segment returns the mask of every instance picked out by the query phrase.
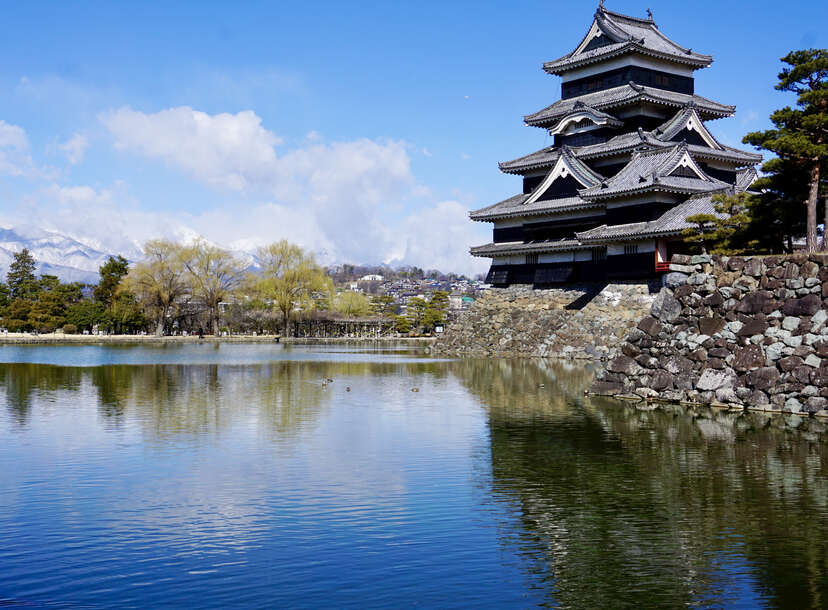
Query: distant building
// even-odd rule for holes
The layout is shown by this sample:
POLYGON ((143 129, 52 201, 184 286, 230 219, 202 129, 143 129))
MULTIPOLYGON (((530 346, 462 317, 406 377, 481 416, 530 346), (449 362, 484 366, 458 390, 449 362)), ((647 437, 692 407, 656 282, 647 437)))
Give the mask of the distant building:
POLYGON ((384 279, 382 275, 372 274, 368 275, 366 275, 360 278, 359 277, 359 281, 364 282, 369 282, 376 281, 380 282, 384 279))
POLYGON ((472 220, 493 223, 493 243, 472 248, 472 255, 493 259, 486 282, 494 285, 529 284, 540 286, 574 281, 650 277, 666 270, 670 255, 685 248, 681 235, 689 215, 713 212, 713 194, 746 190, 756 178, 755 166, 762 156, 723 145, 709 132, 705 122, 733 115, 736 108, 695 95, 694 71, 710 65, 714 59, 678 45, 660 32, 653 20, 626 16, 606 10, 602 2, 585 37, 572 53, 543 65, 547 74, 562 76, 561 100, 524 118, 526 124, 547 130, 554 138, 553 145, 518 159, 499 164, 503 172, 523 176, 523 192, 503 201, 470 213, 472 220))

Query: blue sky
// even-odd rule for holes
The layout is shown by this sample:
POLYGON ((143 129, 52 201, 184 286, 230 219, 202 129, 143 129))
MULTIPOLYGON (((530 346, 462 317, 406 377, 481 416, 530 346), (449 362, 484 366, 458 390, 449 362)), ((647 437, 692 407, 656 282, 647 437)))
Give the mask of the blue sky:
MULTIPOLYGON (((522 117, 558 99, 559 79, 543 74, 540 63, 572 51, 587 30, 598 2, 410 3, 146 2, 136 3, 89 2, 23 3, 6 6, 0 62, 0 225, 32 225, 61 230, 101 248, 126 251, 153 235, 186 238, 197 233, 230 247, 249 248, 285 236, 317 251, 325 261, 402 263, 477 272, 487 265, 466 255, 469 246, 489 240, 489 226, 470 223, 464 213, 519 192, 520 178, 499 174, 496 163, 531 152, 549 143, 543 130, 522 126, 522 117)), ((743 133, 768 126, 767 114, 790 99, 773 89, 780 57, 792 49, 827 46, 828 2, 665 2, 608 0, 608 9, 644 17, 649 5, 662 31, 679 43, 715 57, 713 67, 697 72, 697 93, 737 107, 737 116, 709 124, 723 142, 738 146, 743 133)))

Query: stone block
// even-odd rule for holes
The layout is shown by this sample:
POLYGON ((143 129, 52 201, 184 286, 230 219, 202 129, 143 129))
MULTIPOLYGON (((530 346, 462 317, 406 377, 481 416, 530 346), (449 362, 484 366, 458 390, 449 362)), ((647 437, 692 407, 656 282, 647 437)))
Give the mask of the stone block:
POLYGON ((735 371, 745 372, 765 366, 766 358, 761 346, 757 345, 750 345, 743 347, 737 347, 733 352, 735 357, 732 365, 735 371))
POLYGON ((748 373, 746 379, 749 386, 766 392, 772 388, 776 384, 780 377, 780 373, 775 366, 769 366, 756 369, 748 373))
POLYGON ((814 354, 811 354, 805 358, 804 362, 807 366, 815 368, 820 368, 822 361, 819 357, 814 354))
POLYGON ((706 366, 711 369, 717 370, 721 370, 725 368, 725 360, 718 358, 708 358, 706 362, 706 366))
POLYGON ((740 313, 755 314, 763 311, 766 306, 773 301, 772 295, 771 295, 766 291, 759 290, 746 294, 745 297, 735 306, 734 310, 740 313))
POLYGON ((787 346, 791 348, 796 348, 801 345, 803 340, 802 336, 788 336, 782 338, 783 343, 787 346))
POLYGON ((669 271, 688 275, 694 273, 696 270, 696 266, 692 265, 684 265, 675 263, 671 263, 669 267, 669 271))
POLYGON ((770 401, 768 395, 764 392, 757 389, 752 392, 749 397, 746 401, 749 406, 759 407, 769 405, 770 401))
POLYGON ((749 275, 754 277, 758 277, 762 275, 765 271, 765 265, 761 259, 757 258, 752 258, 747 260, 742 270, 744 274, 749 275))
POLYGON ((816 295, 811 294, 798 299, 787 300, 782 307, 782 312, 788 316, 796 316, 809 315, 813 316, 816 312, 820 310, 822 303, 820 298, 816 295))
POLYGON ((726 321, 721 316, 714 316, 710 317, 704 317, 699 320, 699 329, 700 333, 710 336, 720 332, 725 327, 726 321))
POLYGON ((625 342, 621 347, 621 350, 623 354, 631 358, 634 358, 641 354, 641 349, 637 346, 629 342, 625 342))
POLYGON ((724 387, 733 387, 732 379, 730 375, 724 371, 709 369, 703 370, 695 389, 701 392, 710 391, 714 391, 724 387))
POLYGON ((785 401, 784 406, 784 411, 792 413, 798 413, 803 410, 803 406, 801 402, 797 399, 792 396, 785 401))
POLYGON ((816 312, 815 312, 811 318, 811 332, 816 333, 820 331, 825 325, 828 320, 828 313, 824 309, 820 309, 816 312))
POLYGON ((659 369, 653 373, 650 384, 653 389, 658 391, 669 390, 673 388, 675 379, 673 375, 665 370, 659 369))
POLYGON ((636 361, 629 357, 624 355, 621 355, 611 360, 607 368, 610 372, 621 373, 627 375, 637 375, 642 373, 643 369, 636 361))
POLYGON ((792 380, 800 384, 807 384, 810 382, 812 371, 812 369, 808 366, 803 365, 795 368, 788 374, 792 380))
MULTIPOLYGON (((758 334, 764 334, 768 329, 768 322, 764 319, 756 318, 750 320, 743 325, 740 321, 741 328, 735 333, 739 336, 752 336, 758 334)), ((729 330, 731 328, 728 324, 729 330)))
POLYGON ((682 308, 680 303, 668 289, 663 288, 653 303, 651 310, 651 315, 663 322, 671 323, 680 316, 682 308))
POLYGON ((789 331, 792 331, 798 328, 800 324, 800 318, 795 316, 786 316, 782 321, 782 328, 789 331))
POLYGON ((671 272, 664 276, 663 281, 664 285, 671 289, 675 289, 679 287, 687 284, 688 275, 684 273, 675 272, 671 272))
POLYGON ((779 359, 777 364, 782 372, 787 372, 791 371, 797 367, 801 366, 805 363, 801 357, 793 356, 789 356, 779 359))
POLYGON ((806 401, 804 406, 804 410, 810 413, 816 413, 823 410, 828 409, 828 399, 821 397, 809 397, 806 401))
POLYGON ((638 329, 646 333, 652 337, 656 337, 662 330, 662 326, 656 319, 651 316, 647 316, 640 321, 637 326, 638 329))
POLYGON ((733 388, 720 388, 715 391, 715 396, 717 401, 724 404, 741 404, 742 402, 736 393, 733 388))

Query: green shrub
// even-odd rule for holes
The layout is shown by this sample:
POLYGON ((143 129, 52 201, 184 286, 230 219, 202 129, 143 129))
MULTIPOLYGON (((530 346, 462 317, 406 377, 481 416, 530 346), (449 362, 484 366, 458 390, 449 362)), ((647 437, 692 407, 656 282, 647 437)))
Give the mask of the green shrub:
POLYGON ((63 330, 64 334, 75 334, 79 331, 78 330, 77 326, 73 324, 66 324, 63 326, 63 330))

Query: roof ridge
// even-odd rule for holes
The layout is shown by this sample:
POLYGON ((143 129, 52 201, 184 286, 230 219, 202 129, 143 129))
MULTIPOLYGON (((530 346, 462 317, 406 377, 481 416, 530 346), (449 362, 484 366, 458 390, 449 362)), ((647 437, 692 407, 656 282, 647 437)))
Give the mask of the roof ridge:
POLYGON ((600 13, 627 20, 637 23, 647 25, 656 25, 651 15, 647 18, 639 18, 609 10, 604 7, 602 2, 597 9, 596 14, 600 13))

